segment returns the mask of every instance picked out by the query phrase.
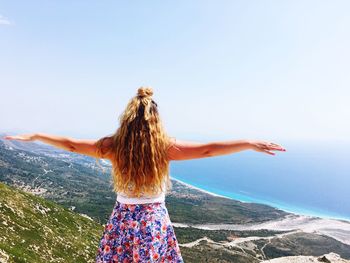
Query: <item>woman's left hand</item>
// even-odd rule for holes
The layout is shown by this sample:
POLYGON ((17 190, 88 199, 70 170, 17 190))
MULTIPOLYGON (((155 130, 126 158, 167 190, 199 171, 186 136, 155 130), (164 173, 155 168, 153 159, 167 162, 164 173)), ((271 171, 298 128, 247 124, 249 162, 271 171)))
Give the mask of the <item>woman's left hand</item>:
POLYGON ((11 136, 9 135, 4 137, 4 139, 12 140, 29 141, 34 141, 36 138, 36 134, 32 133, 30 134, 26 134, 11 136))
POLYGON ((275 155, 275 153, 271 151, 285 151, 287 150, 280 145, 275 143, 261 140, 250 140, 249 142, 251 146, 252 149, 258 152, 261 152, 266 153, 271 155, 275 155))

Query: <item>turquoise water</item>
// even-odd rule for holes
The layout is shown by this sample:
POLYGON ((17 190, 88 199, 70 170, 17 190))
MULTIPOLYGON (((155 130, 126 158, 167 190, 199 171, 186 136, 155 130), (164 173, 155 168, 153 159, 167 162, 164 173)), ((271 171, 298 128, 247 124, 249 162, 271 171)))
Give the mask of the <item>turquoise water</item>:
POLYGON ((278 152, 273 156, 252 151, 245 151, 234 154, 191 160, 171 162, 170 171, 171 177, 207 191, 241 201, 267 204, 293 213, 331 218, 350 220, 350 155, 347 145, 309 143, 303 144, 292 143, 284 145, 288 152, 278 152))

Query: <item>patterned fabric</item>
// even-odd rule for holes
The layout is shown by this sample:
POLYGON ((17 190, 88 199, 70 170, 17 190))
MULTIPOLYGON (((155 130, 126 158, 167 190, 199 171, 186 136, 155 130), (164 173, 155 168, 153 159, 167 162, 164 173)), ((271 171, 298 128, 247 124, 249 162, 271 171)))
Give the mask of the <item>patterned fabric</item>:
POLYGON ((160 262, 183 263, 183 261, 173 227, 172 227, 168 212, 164 202, 149 203, 143 204, 126 204, 116 201, 111 215, 105 227, 98 249, 96 259, 96 263, 106 263, 119 262, 123 263, 136 262, 160 262))

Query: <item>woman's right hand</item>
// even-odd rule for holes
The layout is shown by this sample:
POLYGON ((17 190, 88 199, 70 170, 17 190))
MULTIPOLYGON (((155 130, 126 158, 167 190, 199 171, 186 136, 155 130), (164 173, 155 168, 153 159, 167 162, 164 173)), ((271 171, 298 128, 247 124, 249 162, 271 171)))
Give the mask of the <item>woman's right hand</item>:
POLYGON ((271 151, 286 151, 286 149, 282 147, 282 146, 275 143, 270 142, 266 141, 258 140, 249 140, 250 146, 251 144, 251 149, 256 151, 266 153, 271 155, 275 155, 275 153, 271 151))
POLYGON ((8 135, 3 137, 4 139, 11 140, 29 141, 33 141, 36 140, 36 134, 32 133, 30 134, 14 135, 8 135))

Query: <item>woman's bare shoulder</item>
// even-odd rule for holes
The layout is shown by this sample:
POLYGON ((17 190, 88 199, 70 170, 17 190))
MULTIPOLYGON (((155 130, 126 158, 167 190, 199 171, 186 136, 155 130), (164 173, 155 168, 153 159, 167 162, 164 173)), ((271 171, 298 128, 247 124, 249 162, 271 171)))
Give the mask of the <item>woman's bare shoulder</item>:
POLYGON ((109 136, 105 137, 104 137, 101 143, 101 151, 104 157, 108 159, 113 160, 114 158, 114 153, 115 149, 114 144, 113 137, 109 136))

